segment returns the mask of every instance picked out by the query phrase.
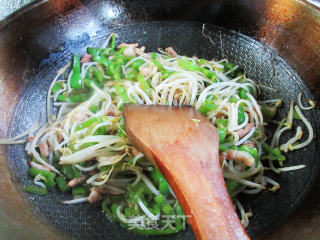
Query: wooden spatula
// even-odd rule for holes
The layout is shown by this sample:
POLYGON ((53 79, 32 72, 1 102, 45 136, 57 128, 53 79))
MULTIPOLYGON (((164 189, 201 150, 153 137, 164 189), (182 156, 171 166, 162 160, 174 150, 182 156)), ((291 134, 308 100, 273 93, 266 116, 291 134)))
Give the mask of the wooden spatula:
POLYGON ((197 239, 226 240, 238 240, 249 239, 234 209, 226 188, 219 160, 219 137, 216 128, 210 124, 209 120, 192 108, 190 107, 177 107, 142 105, 128 105, 123 107, 123 115, 127 134, 131 143, 137 147, 147 158, 153 162, 166 178, 176 195, 186 215, 191 215, 188 221, 192 228, 197 239))

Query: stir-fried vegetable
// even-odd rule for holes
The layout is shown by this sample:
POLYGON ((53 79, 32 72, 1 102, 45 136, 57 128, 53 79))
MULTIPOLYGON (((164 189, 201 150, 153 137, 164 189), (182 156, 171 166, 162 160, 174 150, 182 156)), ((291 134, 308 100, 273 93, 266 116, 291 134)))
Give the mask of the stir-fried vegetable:
POLYGON ((61 192, 67 192, 69 189, 68 185, 67 184, 67 183, 63 177, 59 176, 55 178, 55 180, 61 192))
POLYGON ((24 185, 24 190, 27 192, 35 194, 47 194, 47 190, 46 188, 30 185, 26 185, 25 187, 24 185))
POLYGON ((80 70, 80 60, 79 56, 75 54, 73 60, 73 71, 70 82, 71 87, 75 89, 81 89, 82 87, 82 82, 80 70))
POLYGON ((277 160, 280 162, 282 162, 286 160, 286 157, 283 155, 281 153, 279 149, 280 148, 273 148, 268 145, 269 144, 263 143, 262 142, 262 147, 265 152, 265 153, 262 157, 262 159, 277 160))
MULTIPOLYGON (((237 207, 242 206, 235 196, 240 193, 255 194, 267 188, 273 191, 279 187, 278 183, 263 175, 267 169, 263 165, 266 159, 270 169, 276 172, 299 169, 303 166, 276 169, 273 164, 277 162, 282 165, 286 158, 281 152, 301 148, 309 144, 313 137, 312 127, 298 107, 291 103, 287 118, 281 121, 275 133, 270 145, 266 144, 265 121, 273 120, 283 100, 277 99, 258 102, 258 86, 251 80, 235 65, 226 60, 216 61, 179 56, 171 57, 169 53, 162 50, 158 53, 144 53, 144 47, 139 48, 137 44, 121 44, 116 48, 116 35, 112 34, 107 42, 99 48, 88 48, 86 58, 74 55, 72 65, 60 71, 48 92, 48 100, 53 93, 53 98, 60 102, 56 120, 35 134, 25 148, 32 157, 29 172, 37 186, 24 186, 28 193, 43 194, 56 185, 63 192, 70 191, 75 198, 62 203, 67 204, 102 201, 102 208, 111 220, 115 221, 135 232, 146 235, 158 235, 175 233, 183 229, 186 218, 176 198, 164 176, 133 146, 128 141, 121 113, 123 104, 137 103, 142 104, 191 105, 207 117, 218 130, 220 143, 220 159, 229 193, 234 199, 237 207), (305 142, 297 144, 303 133, 300 127, 294 137, 280 147, 280 138, 282 133, 292 128, 293 119, 301 121, 308 127, 309 137, 305 142), (174 228, 165 227, 162 221, 165 216, 169 216, 174 228), (145 228, 146 224, 154 225, 153 229, 145 228), (68 69, 69 75, 64 79, 63 75, 68 69)), ((244 225, 248 226, 248 219, 244 211, 240 211, 244 225)), ((19 138, 35 132, 38 128, 33 128, 19 138)), ((311 106, 303 109, 311 109, 315 104, 310 100, 311 106)), ((10 139, 9 143, 17 143, 16 139, 10 139)), ((299 104, 303 107, 299 95, 299 104)))

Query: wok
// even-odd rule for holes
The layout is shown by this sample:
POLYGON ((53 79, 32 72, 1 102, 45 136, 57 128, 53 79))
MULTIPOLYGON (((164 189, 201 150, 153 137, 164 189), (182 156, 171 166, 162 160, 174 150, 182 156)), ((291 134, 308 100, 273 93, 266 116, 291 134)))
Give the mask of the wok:
MULTIPOLYGON (((217 58, 226 57, 243 68, 248 76, 278 90, 277 93, 267 91, 265 96, 280 96, 288 103, 290 99, 295 99, 300 91, 307 97, 319 101, 320 95, 319 79, 320 75, 320 9, 308 1, 280 0, 241 0, 235 1, 229 0, 169 1, 116 0, 112 1, 92 0, 54 0, 52 1, 38 1, 24 8, 0 23, 0 137, 12 136, 24 130, 35 121, 45 121, 45 94, 56 71, 70 60, 73 52, 82 54, 88 46, 98 46, 111 31, 119 33, 120 41, 138 42, 146 46, 148 51, 153 51, 160 47, 174 46, 180 54, 193 55, 209 58, 217 58), (212 38, 213 44, 201 34, 205 22, 204 33, 212 38)), ((22 146, 0 146, 0 239, 59 239, 63 238, 80 239, 149 239, 135 235, 115 224, 111 223, 96 205, 85 204, 68 207, 59 205, 60 200, 65 199, 69 196, 53 192, 42 197, 29 195, 22 191, 23 185, 31 181, 26 174, 27 166, 22 146)), ((283 186, 277 194, 266 192, 242 200, 252 208, 254 215, 247 230, 250 236, 257 239, 308 239, 320 237, 320 231, 317 227, 320 210, 317 204, 320 200, 319 189, 315 186, 306 200, 296 213, 280 228, 275 228, 281 223, 302 203, 315 180, 319 169, 319 141, 317 136, 305 150, 288 155, 288 165, 306 164, 308 168, 274 177, 283 186)), ((315 129, 315 135, 319 134, 319 109, 305 113, 315 129)), ((191 229, 187 230, 176 235, 159 239, 194 239, 191 229)), ((280 117, 285 115, 287 106, 281 112, 280 117)))

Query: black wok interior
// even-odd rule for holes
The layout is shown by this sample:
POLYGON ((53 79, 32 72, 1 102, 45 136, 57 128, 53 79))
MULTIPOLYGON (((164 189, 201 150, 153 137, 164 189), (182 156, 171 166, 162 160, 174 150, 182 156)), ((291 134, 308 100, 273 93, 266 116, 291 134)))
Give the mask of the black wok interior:
MULTIPOLYGON (((196 21, 153 21, 134 23, 109 27, 93 34, 85 32, 61 45, 56 45, 50 41, 50 54, 42 58, 30 83, 22 95, 14 111, 9 129, 9 135, 13 136, 23 131, 37 121, 45 122, 45 106, 47 90, 57 70, 66 64, 71 58, 73 53, 83 54, 88 46, 99 46, 110 32, 116 32, 119 36, 118 42, 136 42, 146 46, 147 51, 156 51, 158 47, 164 48, 168 46, 173 46, 179 54, 210 59, 228 58, 232 62, 239 65, 249 77, 265 85, 277 89, 274 91, 264 88, 263 98, 278 97, 284 99, 285 103, 277 119, 282 119, 287 113, 290 100, 295 100, 300 91, 307 98, 314 98, 295 70, 273 50, 259 42, 242 34, 209 24, 205 24, 204 33, 212 38, 214 44, 202 35, 203 22, 215 22, 216 14, 209 18, 209 13, 196 21)), ((64 237, 75 239, 152 239, 150 238, 136 235, 122 228, 117 224, 111 223, 103 213, 99 205, 82 204, 68 206, 59 204, 62 200, 71 199, 71 194, 62 194, 57 191, 52 191, 48 194, 43 196, 28 195, 22 191, 23 185, 32 183, 32 179, 27 174, 28 167, 26 161, 20 161, 27 158, 22 145, 8 146, 8 163, 12 176, 17 180, 19 192, 23 197, 28 205, 33 206, 33 212, 39 216, 64 237)), ((241 197, 246 208, 251 208, 254 215, 250 220, 250 224, 247 230, 250 236, 254 238, 263 232, 273 227, 285 219, 302 200, 315 177, 319 167, 317 161, 317 140, 301 151, 287 154, 288 158, 287 165, 306 164, 304 169, 279 175, 269 174, 281 184, 281 189, 275 194, 266 191, 251 197, 245 196, 241 197)), ((176 235, 161 237, 151 237, 154 239, 195 239, 191 230, 188 226, 187 230, 176 235)), ((310 111, 305 113, 318 133, 319 126, 317 111, 310 111)), ((144 17, 158 20, 157 15, 152 15, 151 5, 148 13, 135 12, 134 17, 144 14, 144 17)), ((39 54, 44 55, 46 51, 31 49, 39 54)), ((28 44, 35 44, 36 39, 30 40, 28 44)), ((217 7, 212 7, 209 12, 215 11, 217 7)), ((137 1, 135 7, 136 7, 143 1, 137 1)), ((293 134, 286 134, 284 140, 293 134)), ((130 1, 123 4, 132 4, 130 1)), ((42 35, 44 39, 49 36, 42 35)), ((181 19, 180 14, 176 18, 181 19)), ((269 126, 272 130, 275 126, 269 126)), ((196 17, 202 15, 197 13, 196 17)), ((220 4, 217 0, 215 4, 220 4)))

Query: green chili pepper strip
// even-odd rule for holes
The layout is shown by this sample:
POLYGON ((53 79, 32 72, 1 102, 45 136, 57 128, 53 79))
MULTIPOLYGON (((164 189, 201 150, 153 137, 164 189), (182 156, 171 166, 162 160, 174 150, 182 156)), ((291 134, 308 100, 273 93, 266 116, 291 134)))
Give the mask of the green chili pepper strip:
POLYGON ((109 67, 111 63, 112 62, 108 59, 104 57, 96 55, 96 56, 93 57, 93 60, 99 63, 100 63, 106 67, 109 67))
POLYGON ((231 149, 227 147, 222 145, 219 145, 219 151, 224 151, 229 150, 231 149))
POLYGON ((125 208, 124 213, 126 217, 137 216, 139 215, 139 210, 137 210, 133 208, 125 208))
POLYGON ((216 125, 219 125, 220 124, 224 126, 225 127, 227 127, 228 123, 228 119, 216 119, 215 122, 216 125))
POLYGON ((55 186, 56 184, 54 177, 52 176, 53 177, 46 178, 45 181, 45 185, 49 188, 51 188, 55 186))
POLYGON ((66 165, 62 165, 61 170, 62 173, 69 179, 77 178, 80 177, 80 173, 81 174, 79 169, 74 166, 70 164, 64 164, 66 165))
POLYGON ((103 49, 99 48, 90 48, 90 46, 87 50, 87 52, 93 56, 97 56, 99 53, 103 52, 103 49))
POLYGON ((230 195, 235 191, 237 190, 240 184, 234 180, 228 179, 226 179, 225 184, 226 182, 226 186, 229 194, 230 195))
POLYGON ((56 185, 54 178, 56 177, 56 174, 52 172, 44 170, 36 169, 38 168, 31 167, 29 170, 29 174, 33 177, 38 176, 36 175, 41 174, 45 179, 44 181, 46 186, 50 188, 56 185))
POLYGON ((150 173, 150 176, 154 184, 157 186, 159 185, 160 179, 162 175, 159 170, 158 170, 154 167, 150 173))
POLYGON ((87 52, 90 54, 94 56, 103 56, 101 55, 107 56, 109 55, 114 51, 115 47, 115 35, 114 33, 111 37, 111 42, 109 48, 104 49, 98 48, 89 48, 88 47, 87 52))
POLYGON ((237 98, 233 97, 232 96, 229 100, 229 102, 234 103, 235 103, 239 100, 237 98))
POLYGON ((126 194, 126 198, 133 204, 135 204, 137 203, 139 199, 143 199, 143 196, 150 195, 152 196, 152 192, 150 190, 146 185, 145 183, 141 182, 138 183, 138 184, 134 186, 130 186, 129 189, 126 194))
POLYGON ((91 125, 96 123, 98 122, 98 118, 94 117, 93 117, 91 118, 90 118, 82 123, 80 125, 76 126, 75 131, 78 131, 83 129, 86 128, 90 127, 91 125))
POLYGON ((216 73, 212 71, 205 68, 200 68, 200 71, 207 77, 214 82, 216 81, 216 73))
POLYGON ((151 59, 156 59, 157 57, 157 55, 154 51, 151 55, 151 59))
POLYGON ((273 148, 268 145, 269 144, 263 143, 262 144, 262 149, 269 155, 263 155, 262 158, 263 159, 277 160, 281 163, 286 160, 286 157, 283 155, 281 153, 279 149, 280 148, 273 148))
POLYGON ((139 71, 139 67, 140 68, 142 64, 144 64, 145 61, 141 59, 139 59, 135 61, 131 64, 131 66, 135 71, 139 71))
POLYGON ((164 196, 169 197, 170 193, 169 191, 170 187, 168 183, 164 177, 162 176, 159 180, 159 192, 164 195, 164 196))
POLYGON ((129 72, 126 74, 126 79, 134 81, 137 79, 138 72, 133 70, 129 72))
POLYGON ((112 76, 114 80, 119 80, 117 81, 121 80, 122 76, 122 68, 121 68, 123 63, 119 63, 111 62, 110 66, 109 64, 108 74, 112 76))
POLYGON ((90 104, 89 109, 92 113, 96 113, 98 110, 99 109, 97 105, 91 105, 90 104))
POLYGON ((133 211, 132 210, 134 209, 130 208, 125 208, 124 213, 125 216, 128 217, 129 217, 133 215, 133 211))
POLYGON ((155 185, 159 187, 159 191, 163 196, 167 197, 171 194, 170 193, 169 191, 170 187, 168 183, 164 177, 158 169, 154 168, 153 169, 150 173, 151 178, 155 184, 155 185))
POLYGON ((240 93, 239 94, 241 99, 246 99, 247 98, 245 89, 241 88, 240 91, 240 93))
POLYGON ((126 135, 125 128, 125 124, 123 123, 121 123, 120 127, 119 127, 117 132, 118 136, 123 137, 127 136, 126 135))
POLYGON ((52 94, 54 94, 59 90, 60 90, 63 84, 60 82, 56 83, 55 84, 51 89, 52 94))
POLYGON ((123 99, 124 103, 129 103, 130 101, 130 99, 127 93, 125 88, 119 85, 116 85, 114 86, 116 94, 120 96, 123 99))
POLYGON ((77 89, 81 89, 82 87, 81 73, 80 68, 80 59, 78 55, 74 54, 73 65, 73 73, 70 80, 70 84, 72 88, 77 89))
POLYGON ((150 87, 145 78, 142 74, 138 74, 137 79, 139 83, 141 88, 149 95, 150 91, 150 87))
POLYGON ((29 172, 30 176, 34 177, 38 175, 39 174, 40 174, 45 177, 47 178, 51 177, 55 177, 57 175, 54 173, 49 171, 37 169, 38 168, 31 167, 29 170, 29 172))
POLYGON ((169 77, 174 73, 176 72, 165 71, 167 70, 161 70, 163 80, 164 79, 165 79, 169 77))
POLYGON ((269 144, 263 143, 261 145, 263 150, 267 152, 268 153, 270 153, 274 155, 278 155, 280 153, 278 148, 273 148, 268 145, 269 144))
POLYGON ((225 68, 226 67, 227 70, 230 70, 235 66, 231 63, 230 62, 223 64, 225 68))
POLYGON ((116 218, 116 222, 122 222, 118 217, 117 212, 116 214, 116 210, 119 206, 119 204, 115 204, 115 203, 111 205, 111 211, 114 218, 115 220, 116 218))
POLYGON ((103 82, 100 82, 95 79, 90 78, 86 78, 84 79, 83 80, 84 84, 87 88, 92 89, 91 83, 92 84, 93 84, 97 87, 101 89, 103 88, 103 82))
POLYGON ((234 137, 231 135, 230 135, 226 137, 223 143, 232 143, 234 141, 234 137))
POLYGON ((47 194, 47 190, 46 188, 30 185, 25 185, 24 188, 25 191, 30 193, 39 194, 47 194))
POLYGON ((58 101, 63 102, 83 102, 87 100, 88 98, 89 100, 90 95, 88 94, 80 94, 72 96, 59 95, 57 98, 58 101))
POLYGON ((154 196, 154 200, 158 206, 162 206, 165 202, 165 199, 163 195, 161 194, 157 195, 155 198, 154 196))
POLYGON ((239 147, 238 148, 237 150, 246 152, 250 154, 250 155, 256 159, 258 158, 258 153, 257 148, 252 147, 254 148, 252 148, 245 145, 243 145, 239 147))
MULTIPOLYGON (((248 87, 249 91, 252 96, 254 94, 253 87, 249 86, 248 87)), ((255 97, 255 96, 254 95, 254 97, 255 97)))
POLYGON ((224 140, 227 134, 227 130, 226 127, 225 128, 222 124, 218 124, 217 130, 219 135, 219 140, 221 144, 224 140))
POLYGON ((179 66, 180 66, 185 69, 191 71, 197 71, 201 72, 207 77, 213 81, 215 81, 216 77, 216 76, 215 72, 209 70, 205 68, 201 68, 201 67, 195 64, 190 60, 182 59, 178 59, 177 61, 179 66))
POLYGON ((89 99, 90 97, 90 95, 88 94, 78 94, 80 95, 76 95, 69 97, 69 102, 83 102, 89 99))
POLYGON ((159 69, 157 70, 163 70, 163 67, 161 63, 155 59, 152 60, 152 61, 154 65, 159 69))
POLYGON ((93 134, 94 135, 105 135, 107 131, 107 130, 106 126, 102 126, 98 128, 93 134))
POLYGON ((117 218, 115 218, 111 211, 108 207, 109 201, 110 203, 109 199, 107 199, 103 201, 102 204, 102 208, 104 211, 112 221, 117 222, 119 222, 117 218))
POLYGON ((73 188, 72 189, 72 195, 75 196, 87 196, 89 194, 89 190, 90 186, 88 185, 79 185, 81 186, 77 186, 73 188))
MULTIPOLYGON (((104 122, 108 120, 108 117, 106 116, 102 116, 98 117, 93 117, 82 123, 76 127, 75 131, 82 130, 80 129, 88 128, 88 133, 91 133, 95 126, 100 123, 104 122)), ((105 126, 101 126, 101 127, 97 129, 94 133, 94 135, 102 135, 106 133, 106 128, 105 126)))
POLYGON ((170 204, 166 203, 161 207, 161 209, 162 213, 166 215, 174 215, 174 210, 172 206, 170 204))
POLYGON ((135 192, 134 190, 128 191, 128 197, 129 201, 133 204, 136 204, 141 197, 144 191, 142 188, 137 189, 135 192))
POLYGON ((182 59, 178 59, 177 61, 179 66, 180 66, 185 69, 191 71, 201 71, 201 67, 195 64, 190 60, 182 59))
POLYGON ((96 68, 97 67, 92 67, 91 70, 92 68, 92 72, 93 74, 99 82, 103 82, 104 78, 103 77, 103 73, 96 68))
POLYGON ((107 57, 111 54, 113 50, 109 48, 101 49, 103 48, 90 48, 90 46, 87 50, 87 52, 93 56, 94 57, 99 56, 103 57, 107 57))
POLYGON ((159 206, 155 205, 153 205, 151 209, 151 212, 155 215, 161 214, 161 210, 160 210, 159 206))
POLYGON ((199 111, 199 112, 203 114, 207 114, 210 111, 215 111, 218 107, 215 103, 214 105, 214 101, 210 99, 206 99, 202 105, 200 106, 199 111))
POLYGON ((245 120, 245 112, 242 106, 239 106, 238 109, 238 123, 239 125, 243 123, 245 120))
POLYGON ((69 189, 68 185, 67 184, 67 183, 63 177, 59 176, 55 178, 57 184, 59 188, 63 193, 68 191, 69 189))

